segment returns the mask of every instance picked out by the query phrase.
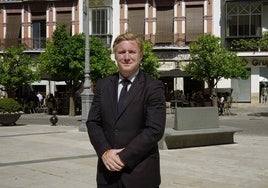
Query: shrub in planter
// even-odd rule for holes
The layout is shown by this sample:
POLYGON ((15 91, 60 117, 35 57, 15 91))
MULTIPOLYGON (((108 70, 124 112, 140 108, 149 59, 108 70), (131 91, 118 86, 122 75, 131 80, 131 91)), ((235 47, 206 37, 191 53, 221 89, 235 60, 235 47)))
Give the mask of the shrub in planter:
POLYGON ((15 100, 11 98, 1 98, 0 101, 0 114, 5 113, 20 113, 21 109, 21 105, 15 100))
POLYGON ((21 107, 19 103, 15 100, 11 98, 1 98, 0 101, 0 124, 8 125, 15 124, 15 123, 19 118, 23 112, 21 111, 21 107))

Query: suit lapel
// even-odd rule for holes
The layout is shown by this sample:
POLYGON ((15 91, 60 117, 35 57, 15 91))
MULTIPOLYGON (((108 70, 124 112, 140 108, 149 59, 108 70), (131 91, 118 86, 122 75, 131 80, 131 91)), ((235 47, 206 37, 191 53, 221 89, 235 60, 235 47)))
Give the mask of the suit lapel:
POLYGON ((107 87, 108 92, 107 93, 109 96, 107 98, 110 103, 111 101, 111 109, 113 113, 114 117, 116 117, 117 107, 117 98, 118 82, 118 74, 111 77, 110 82, 111 80, 112 84, 108 84, 107 87))
POLYGON ((130 88, 130 89, 125 97, 124 102, 123 100, 121 111, 118 111, 117 114, 117 118, 119 118, 125 110, 126 108, 137 94, 139 92, 140 92, 144 84, 144 74, 140 71, 139 70, 139 74, 138 74, 130 88))

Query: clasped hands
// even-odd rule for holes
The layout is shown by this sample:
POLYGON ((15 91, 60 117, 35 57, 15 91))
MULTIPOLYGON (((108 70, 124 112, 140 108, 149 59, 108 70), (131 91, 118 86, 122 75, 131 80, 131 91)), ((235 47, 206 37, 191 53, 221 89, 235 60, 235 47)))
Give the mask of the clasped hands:
POLYGON ((119 153, 124 149, 111 149, 106 151, 105 151, 101 158, 102 158, 102 160, 104 164, 109 171, 116 171, 118 172, 122 170, 125 165, 121 160, 118 154, 119 153))

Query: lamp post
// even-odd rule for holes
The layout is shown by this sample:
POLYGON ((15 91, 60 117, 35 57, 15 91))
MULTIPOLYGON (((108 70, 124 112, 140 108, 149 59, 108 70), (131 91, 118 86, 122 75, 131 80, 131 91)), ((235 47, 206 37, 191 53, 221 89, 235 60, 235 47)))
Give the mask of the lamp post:
POLYGON ((90 60, 89 56, 90 52, 89 43, 89 0, 84 0, 83 5, 83 27, 85 35, 85 79, 83 87, 84 87, 82 94, 81 92, 82 108, 82 121, 80 126, 79 127, 79 131, 83 131, 83 132, 87 131, 86 126, 86 122, 88 115, 89 110, 92 102, 93 97, 93 93, 91 89, 91 83, 89 73, 90 75, 90 60))

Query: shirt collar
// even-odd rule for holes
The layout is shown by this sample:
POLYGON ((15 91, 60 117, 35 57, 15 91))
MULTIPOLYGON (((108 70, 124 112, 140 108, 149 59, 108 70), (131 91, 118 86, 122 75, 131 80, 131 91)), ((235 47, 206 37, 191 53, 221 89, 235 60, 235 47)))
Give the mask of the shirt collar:
MULTIPOLYGON (((136 72, 126 79, 128 79, 132 82, 130 83, 133 83, 135 79, 139 72, 139 70, 136 71, 136 72)), ((119 83, 124 79, 125 79, 119 72, 119 83)))

